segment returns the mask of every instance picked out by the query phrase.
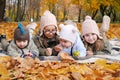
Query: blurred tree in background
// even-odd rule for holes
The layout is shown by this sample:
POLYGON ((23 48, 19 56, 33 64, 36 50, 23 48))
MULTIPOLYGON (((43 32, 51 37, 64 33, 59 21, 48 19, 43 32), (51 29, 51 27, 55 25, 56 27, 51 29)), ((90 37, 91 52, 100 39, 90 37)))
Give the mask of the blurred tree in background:
POLYGON ((98 22, 101 22, 102 17, 105 15, 107 15, 111 17, 112 22, 120 22, 120 0, 0 0, 0 20, 4 21, 4 18, 9 20, 10 21, 26 21, 28 22, 33 20, 34 21, 39 21, 41 16, 44 12, 45 10, 49 10, 54 14, 55 14, 58 21, 64 21, 68 19, 70 19, 79 22, 83 21, 85 16, 88 15, 89 15, 98 22))
POLYGON ((4 19, 5 10, 6 0, 0 0, 0 21, 3 21, 4 19))

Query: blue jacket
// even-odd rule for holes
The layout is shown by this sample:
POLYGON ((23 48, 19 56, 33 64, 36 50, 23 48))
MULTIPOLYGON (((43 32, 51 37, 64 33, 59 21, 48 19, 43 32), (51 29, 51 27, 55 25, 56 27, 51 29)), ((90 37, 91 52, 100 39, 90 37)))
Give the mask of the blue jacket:
POLYGON ((79 35, 77 35, 76 38, 74 45, 71 47, 63 49, 62 51, 67 53, 72 56, 73 56, 74 51, 79 51, 80 55, 79 57, 85 57, 86 55, 86 49, 79 35))

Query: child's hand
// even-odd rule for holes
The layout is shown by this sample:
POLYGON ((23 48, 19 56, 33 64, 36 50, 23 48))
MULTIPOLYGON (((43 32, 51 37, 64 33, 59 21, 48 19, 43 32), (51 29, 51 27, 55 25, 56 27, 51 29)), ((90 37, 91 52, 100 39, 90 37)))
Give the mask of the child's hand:
POLYGON ((87 53, 87 55, 93 55, 93 52, 91 51, 86 51, 87 53))
POLYGON ((23 53, 27 56, 31 56, 30 57, 34 55, 30 52, 25 52, 23 53))
POLYGON ((52 49, 50 48, 46 48, 46 55, 50 56, 51 54, 52 56, 52 49))
POLYGON ((60 44, 58 46, 57 44, 54 48, 54 50, 58 52, 62 50, 63 48, 60 44))

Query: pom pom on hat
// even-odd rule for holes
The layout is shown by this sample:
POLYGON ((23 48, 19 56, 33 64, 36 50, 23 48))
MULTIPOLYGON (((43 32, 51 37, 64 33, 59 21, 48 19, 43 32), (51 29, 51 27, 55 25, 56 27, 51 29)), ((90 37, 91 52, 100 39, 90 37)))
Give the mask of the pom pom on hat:
POLYGON ((48 10, 46 10, 43 15, 48 15, 52 13, 48 10))
POLYGON ((77 32, 76 27, 72 25, 67 25, 61 24, 59 25, 61 29, 60 34, 60 38, 71 42, 74 44, 77 34, 77 32))
POLYGON ((20 23, 18 23, 18 27, 14 30, 14 38, 15 42, 17 40, 29 40, 30 39, 29 36, 30 38, 29 34, 29 30, 20 23))
POLYGON ((59 27, 61 28, 65 26, 64 24, 60 24, 59 27))
POLYGON ((90 16, 86 16, 85 19, 86 21, 87 19, 91 20, 91 17, 90 16))
POLYGON ((18 27, 20 30, 21 34, 25 34, 25 31, 22 24, 19 22, 18 23, 18 27))

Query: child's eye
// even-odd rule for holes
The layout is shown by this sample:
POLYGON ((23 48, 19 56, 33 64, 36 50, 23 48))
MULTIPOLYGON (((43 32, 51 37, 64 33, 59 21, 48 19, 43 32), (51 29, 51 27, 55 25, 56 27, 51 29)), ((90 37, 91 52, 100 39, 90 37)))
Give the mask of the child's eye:
POLYGON ((23 40, 23 42, 26 42, 28 40, 23 40))
POLYGON ((21 42, 21 40, 17 40, 17 42, 21 42))
POLYGON ((88 34, 84 35, 87 37, 90 35, 88 34))
POLYGON ((92 35, 97 35, 94 33, 92 33, 92 35))
POLYGON ((64 43, 67 43, 67 41, 64 41, 64 43))
POLYGON ((55 33, 56 31, 56 29, 52 29, 50 30, 44 30, 44 32, 51 33, 55 33))

